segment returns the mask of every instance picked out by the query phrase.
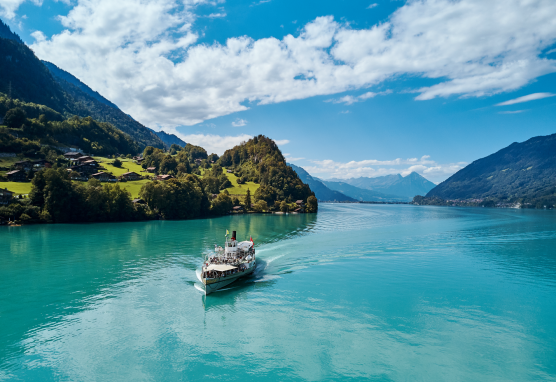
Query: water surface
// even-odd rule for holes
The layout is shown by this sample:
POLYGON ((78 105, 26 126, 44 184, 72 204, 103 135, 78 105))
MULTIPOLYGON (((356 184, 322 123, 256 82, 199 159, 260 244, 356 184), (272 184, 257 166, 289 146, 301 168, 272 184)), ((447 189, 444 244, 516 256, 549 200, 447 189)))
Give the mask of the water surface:
POLYGON ((556 381, 556 213, 543 211, 345 204, 323 204, 317 215, 253 215, 189 221, 161 221, 141 223, 0 227, 0 380, 120 381, 201 380, 277 380, 478 381, 556 381), (205 298, 196 275, 204 254, 223 241, 226 229, 238 231, 239 239, 254 237, 259 263, 255 276, 205 298))

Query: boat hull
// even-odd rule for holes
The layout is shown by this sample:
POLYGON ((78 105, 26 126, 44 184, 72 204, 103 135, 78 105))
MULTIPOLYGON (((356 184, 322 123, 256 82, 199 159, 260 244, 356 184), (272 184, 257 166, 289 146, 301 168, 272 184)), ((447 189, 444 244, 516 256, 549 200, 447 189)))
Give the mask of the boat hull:
POLYGON ((243 271, 230 275, 218 278, 210 279, 201 279, 205 287, 205 294, 209 294, 221 289, 226 286, 231 284, 239 279, 252 274, 255 268, 255 263, 251 267, 243 271))

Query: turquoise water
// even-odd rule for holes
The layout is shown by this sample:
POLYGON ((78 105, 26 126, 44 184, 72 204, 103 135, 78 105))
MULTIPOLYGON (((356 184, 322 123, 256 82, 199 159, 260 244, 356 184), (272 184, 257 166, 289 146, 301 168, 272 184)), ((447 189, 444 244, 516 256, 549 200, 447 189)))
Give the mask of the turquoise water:
POLYGON ((204 220, 111 224, 0 227, 0 380, 80 381, 245 380, 269 381, 293 380, 462 381, 556 381, 556 213, 549 211, 323 204, 318 215, 238 216, 204 220), (252 236, 256 244, 259 263, 255 276, 207 297, 200 292, 196 272, 202 261, 202 255, 224 240, 225 229, 236 230, 239 238, 252 236))

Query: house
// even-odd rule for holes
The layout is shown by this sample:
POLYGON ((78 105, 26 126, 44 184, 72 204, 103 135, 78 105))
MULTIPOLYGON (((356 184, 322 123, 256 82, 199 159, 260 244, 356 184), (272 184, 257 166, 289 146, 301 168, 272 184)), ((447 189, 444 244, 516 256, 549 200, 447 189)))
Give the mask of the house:
POLYGON ((294 212, 304 212, 305 204, 303 201, 304 200, 298 200, 297 199, 296 204, 298 207, 294 212))
POLYGON ((149 167, 145 170, 150 173, 154 173, 156 170, 156 168, 154 167, 149 167))
POLYGON ((79 181, 86 181, 88 180, 88 176, 80 172, 78 172, 71 168, 68 168, 67 170, 70 176, 71 181, 72 180, 79 181))
POLYGON ((25 161, 19 161, 14 163, 15 168, 19 170, 29 171, 33 166, 33 164, 32 162, 28 160, 23 160, 25 161))
POLYGON ((74 160, 82 156, 82 154, 76 151, 65 152, 64 157, 69 160, 75 159, 74 160))
POLYGON ((78 158, 77 157, 77 161, 79 161, 81 163, 87 162, 93 160, 94 162, 94 158, 93 158, 89 156, 82 156, 78 158))
POLYGON ((235 212, 241 212, 243 211, 243 207, 241 206, 234 206, 232 210, 235 212))
POLYGON ((10 203, 13 195, 13 192, 10 191, 6 189, 1 189, 0 187, 0 205, 6 205, 10 203))
POLYGON ((200 159, 195 159, 195 164, 201 164, 202 162, 202 160, 200 159))
POLYGON ((128 172, 121 175, 121 179, 124 179, 129 181, 138 180, 142 177, 138 174, 134 172, 128 172))
POLYGON ((16 170, 6 173, 6 175, 9 181, 16 182, 23 182, 27 181, 27 177, 25 172, 21 170, 16 170))
POLYGON ((102 182, 112 181, 116 181, 115 177, 112 175, 108 173, 104 172, 98 172, 100 173, 93 174, 90 176, 102 182))
POLYGON ((163 181, 168 180, 174 178, 174 176, 170 175, 158 175, 156 179, 159 180, 163 181))
POLYGON ((47 168, 51 168, 52 164, 52 163, 44 159, 40 159, 32 162, 33 166, 34 169, 38 169, 46 167, 47 168))
POLYGON ((229 169, 228 168, 227 173, 233 173, 233 170, 229 169))
POLYGON ((143 199, 139 198, 137 199, 132 200, 132 203, 135 204, 145 204, 145 201, 143 199))

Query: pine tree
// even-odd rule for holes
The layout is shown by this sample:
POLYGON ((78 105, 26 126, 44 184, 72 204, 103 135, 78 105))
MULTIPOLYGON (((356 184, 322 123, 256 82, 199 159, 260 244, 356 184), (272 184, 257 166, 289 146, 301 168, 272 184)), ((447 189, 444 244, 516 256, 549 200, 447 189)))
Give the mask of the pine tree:
POLYGON ((247 210, 251 210, 251 195, 250 190, 248 187, 247 192, 244 201, 246 211, 247 210))

